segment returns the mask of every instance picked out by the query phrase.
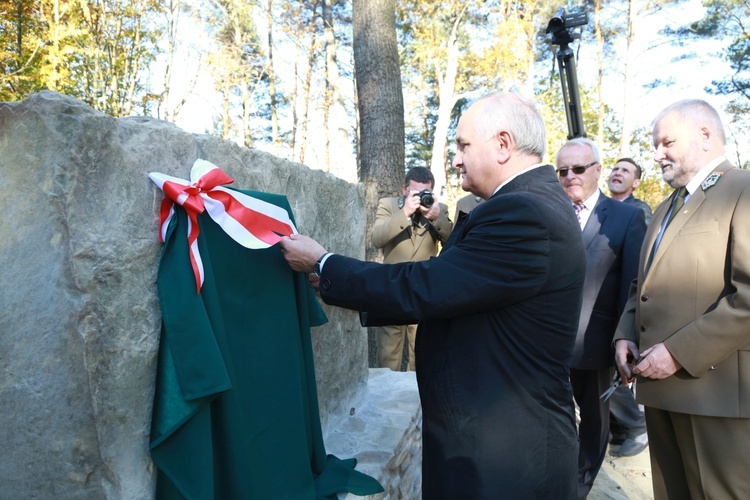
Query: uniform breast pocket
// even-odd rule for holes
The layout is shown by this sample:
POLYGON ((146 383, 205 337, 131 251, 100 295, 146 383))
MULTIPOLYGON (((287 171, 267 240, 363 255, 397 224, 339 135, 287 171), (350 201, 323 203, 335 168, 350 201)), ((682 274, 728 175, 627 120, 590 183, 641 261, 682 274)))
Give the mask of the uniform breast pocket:
POLYGON ((682 228, 679 233, 680 237, 703 233, 718 232, 718 221, 710 221, 708 222, 700 223, 696 224, 688 225, 682 228))

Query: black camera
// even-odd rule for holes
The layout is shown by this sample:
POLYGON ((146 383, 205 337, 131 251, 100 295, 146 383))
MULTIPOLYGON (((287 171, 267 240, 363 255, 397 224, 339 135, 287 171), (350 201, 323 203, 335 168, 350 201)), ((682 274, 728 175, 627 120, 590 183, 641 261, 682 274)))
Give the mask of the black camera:
POLYGON ((418 193, 415 193, 414 196, 418 196, 420 200, 420 204, 425 207, 430 208, 434 203, 434 198, 432 193, 429 189, 425 189, 418 193))
POLYGON ((574 12, 567 14, 564 8, 560 8, 549 22, 546 31, 547 34, 553 33, 554 34, 575 27, 586 25, 588 22, 587 12, 574 12))

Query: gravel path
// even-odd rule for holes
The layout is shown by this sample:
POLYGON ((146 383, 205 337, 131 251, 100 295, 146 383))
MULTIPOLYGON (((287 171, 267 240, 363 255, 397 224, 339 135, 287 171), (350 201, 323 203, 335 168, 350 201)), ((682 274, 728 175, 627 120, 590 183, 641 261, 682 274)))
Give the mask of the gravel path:
POLYGON ((615 458, 608 454, 589 495, 587 500, 644 500, 653 499, 649 451, 647 447, 643 452, 633 457, 621 457, 615 458))

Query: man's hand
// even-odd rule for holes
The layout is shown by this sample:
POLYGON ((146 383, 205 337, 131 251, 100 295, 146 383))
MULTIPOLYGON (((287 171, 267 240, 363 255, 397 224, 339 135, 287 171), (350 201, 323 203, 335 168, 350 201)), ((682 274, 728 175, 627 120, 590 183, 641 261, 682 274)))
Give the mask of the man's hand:
POLYGON ((434 203, 429 208, 421 205, 419 207, 423 217, 429 221, 433 222, 437 219, 441 212, 441 209, 436 196, 433 192, 434 203))
POLYGON ((637 346, 634 342, 624 339, 618 339, 615 344, 615 363, 617 368, 620 373, 623 383, 628 384, 632 383, 635 379, 633 369, 639 358, 639 354, 637 346))
POLYGON ((311 273, 314 269, 314 265, 321 256, 326 253, 325 248, 309 237, 297 234, 292 234, 291 236, 282 238, 279 244, 283 255, 292 269, 296 271, 311 273))
POLYGON ((682 367, 680 363, 674 358, 663 343, 659 343, 644 351, 641 355, 640 361, 633 371, 637 375, 653 379, 663 379, 672 375, 682 367))
POLYGON ((313 273, 309 273, 307 278, 310 285, 315 291, 319 296, 319 292, 320 278, 313 273))
POLYGON ((404 199, 404 204, 402 209, 407 218, 411 217, 414 213, 420 209, 421 205, 420 201, 420 197, 416 196, 420 191, 414 190, 410 190, 408 194, 404 199))

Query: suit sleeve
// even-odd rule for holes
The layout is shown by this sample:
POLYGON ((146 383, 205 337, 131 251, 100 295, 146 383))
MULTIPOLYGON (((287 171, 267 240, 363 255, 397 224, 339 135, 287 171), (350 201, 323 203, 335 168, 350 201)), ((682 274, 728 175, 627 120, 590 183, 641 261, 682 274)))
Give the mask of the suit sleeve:
POLYGON ((630 284, 628 298, 621 315, 613 338, 613 345, 617 340, 622 339, 628 340, 638 344, 639 341, 636 329, 636 311, 638 295, 638 281, 636 277, 630 284))
POLYGON ((449 219, 448 214, 448 209, 447 205, 441 203, 440 206, 441 210, 440 214, 436 220, 431 223, 431 224, 436 231, 441 242, 445 242, 448 238, 453 228, 453 222, 449 219))
POLYGON ((750 218, 750 184, 742 191, 734 208, 730 226, 725 272, 728 272, 728 287, 731 291, 723 296, 702 315, 686 325, 665 341, 665 345, 673 356, 691 376, 699 377, 733 353, 750 343, 750 218))
POLYGON ((642 210, 644 214, 645 219, 645 223, 647 226, 650 222, 652 215, 652 211, 650 206, 646 203, 641 201, 642 202, 638 205, 642 210))
POLYGON ((463 239, 446 250, 438 257, 423 261, 394 264, 380 264, 360 261, 337 255, 331 256, 326 262, 321 278, 321 296, 327 304, 383 315, 405 322, 452 317, 482 312, 521 301, 535 294, 544 284, 549 271, 550 244, 549 219, 555 215, 543 213, 533 199, 522 196, 507 196, 497 201, 498 207, 471 218, 471 226, 463 239))
POLYGON ((380 199, 376 214, 376 219, 373 228, 371 238, 373 246, 377 248, 383 248, 388 242, 392 240, 412 223, 397 206, 389 203, 389 199, 380 199))
POLYGON ((640 257, 640 253, 646 230, 646 225, 643 211, 639 209, 634 211, 628 222, 628 225, 622 250, 622 263, 619 296, 618 301, 618 310, 621 314, 625 309, 629 297, 631 282, 637 278, 640 257))

